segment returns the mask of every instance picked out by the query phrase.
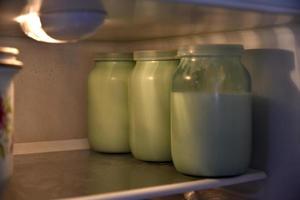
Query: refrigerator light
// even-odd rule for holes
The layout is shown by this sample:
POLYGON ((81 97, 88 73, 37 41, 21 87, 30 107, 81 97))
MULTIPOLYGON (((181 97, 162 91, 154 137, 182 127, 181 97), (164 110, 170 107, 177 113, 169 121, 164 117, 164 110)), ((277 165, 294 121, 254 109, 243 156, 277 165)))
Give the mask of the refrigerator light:
POLYGON ((78 0, 28 0, 28 2, 20 16, 16 17, 15 19, 20 25, 26 35, 38 41, 52 43, 61 43, 77 41, 88 37, 95 33, 98 28, 102 25, 106 15, 106 13, 100 0, 84 0, 86 1, 78 0))
POLYGON ((42 26, 39 15, 36 13, 34 12, 32 12, 27 14, 16 17, 15 20, 16 21, 20 24, 22 29, 26 35, 35 40, 43 42, 52 43, 63 43, 68 41, 58 40, 57 40, 51 37, 46 33, 42 27, 42 26))

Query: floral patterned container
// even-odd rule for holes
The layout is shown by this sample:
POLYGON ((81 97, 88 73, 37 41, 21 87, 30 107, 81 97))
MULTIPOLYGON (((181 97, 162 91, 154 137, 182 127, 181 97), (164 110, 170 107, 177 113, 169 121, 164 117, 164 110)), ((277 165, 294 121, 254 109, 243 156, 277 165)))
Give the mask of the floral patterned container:
POLYGON ((2 184, 5 180, 9 178, 12 173, 13 165, 13 137, 12 133, 13 125, 13 85, 12 80, 15 74, 21 69, 22 63, 15 58, 19 53, 18 49, 7 47, 0 47, 0 184, 2 184))

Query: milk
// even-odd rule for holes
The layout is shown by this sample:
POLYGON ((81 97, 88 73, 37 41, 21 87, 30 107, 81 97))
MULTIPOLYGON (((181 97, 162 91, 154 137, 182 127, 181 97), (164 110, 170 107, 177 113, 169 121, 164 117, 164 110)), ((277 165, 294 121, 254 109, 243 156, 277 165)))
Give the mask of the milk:
POLYGON ((133 62, 117 61, 119 62, 106 61, 108 62, 99 62, 93 70, 89 77, 88 86, 88 138, 92 149, 96 151, 112 153, 121 153, 130 152, 129 141, 129 131, 128 96, 128 77, 133 67, 133 62))
POLYGON ((246 171, 250 160, 251 148, 251 95, 246 93, 242 94, 209 94, 197 92, 173 92, 171 98, 172 98, 171 111, 171 124, 172 132, 171 136, 172 150, 172 156, 174 164, 178 171, 191 175, 208 176, 226 176, 239 174, 246 171))
POLYGON ((130 144, 131 150, 135 158, 147 161, 171 161, 170 132, 170 104, 171 82, 173 73, 177 65, 177 60, 169 60, 167 61, 158 61, 138 62, 131 76, 129 93, 130 111, 130 144))

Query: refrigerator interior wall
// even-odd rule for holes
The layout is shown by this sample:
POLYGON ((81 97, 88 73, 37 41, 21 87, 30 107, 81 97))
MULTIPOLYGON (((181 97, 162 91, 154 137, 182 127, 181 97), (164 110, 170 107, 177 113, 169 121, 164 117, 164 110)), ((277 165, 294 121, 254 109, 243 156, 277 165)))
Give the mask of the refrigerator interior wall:
POLYGON ((82 42, 80 43, 57 45, 37 42, 27 38, 15 38, 11 37, 7 38, 2 37, 0 40, 1 45, 17 47, 20 51, 20 58, 24 63, 24 68, 15 80, 15 102, 16 106, 15 111, 15 143, 21 143, 73 139, 86 138, 86 110, 87 82, 88 74, 94 64, 93 62, 96 52, 102 52, 116 51, 121 49, 114 44, 108 43, 82 42))

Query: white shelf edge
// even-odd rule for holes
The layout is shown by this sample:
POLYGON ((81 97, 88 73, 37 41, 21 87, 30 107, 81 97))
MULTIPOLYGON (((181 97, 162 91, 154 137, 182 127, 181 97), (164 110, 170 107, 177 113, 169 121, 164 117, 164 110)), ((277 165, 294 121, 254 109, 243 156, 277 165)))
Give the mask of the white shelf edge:
POLYGON ((84 138, 82 139, 73 139, 67 140, 47 141, 36 142, 26 143, 15 143, 14 146, 14 150, 13 154, 16 155, 30 154, 39 153, 56 152, 63 151, 84 150, 89 149, 88 139, 84 138))
POLYGON ((216 188, 226 186, 254 181, 263 180, 268 176, 262 171, 258 171, 256 172, 252 172, 242 175, 234 177, 226 178, 211 178, 188 182, 171 184, 159 186, 143 188, 141 189, 135 189, 126 191, 114 192, 104 194, 92 195, 80 197, 63 198, 59 200, 131 200, 156 197, 182 193, 195 190, 202 190, 216 188))

